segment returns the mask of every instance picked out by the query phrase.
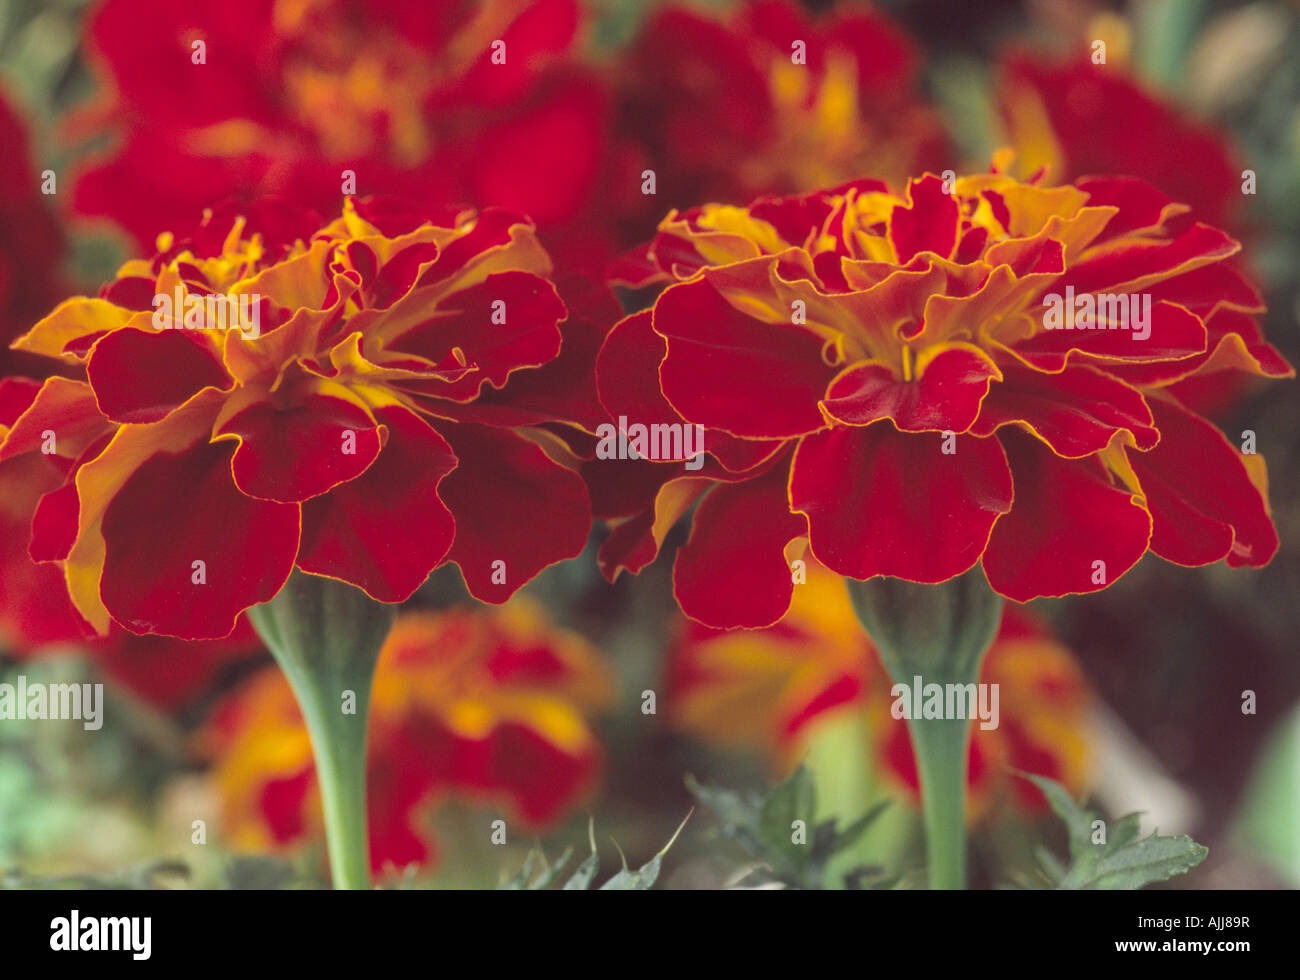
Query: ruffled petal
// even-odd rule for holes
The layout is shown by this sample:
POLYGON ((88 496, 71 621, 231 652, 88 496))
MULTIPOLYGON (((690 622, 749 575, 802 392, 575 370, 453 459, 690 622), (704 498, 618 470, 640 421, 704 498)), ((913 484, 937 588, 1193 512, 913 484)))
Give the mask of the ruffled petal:
POLYGON ((364 473, 380 453, 382 430, 364 407, 347 396, 342 386, 325 386, 284 408, 279 407, 272 396, 253 391, 252 397, 230 403, 215 427, 214 438, 233 437, 239 442, 231 462, 236 485, 251 497, 282 502, 300 502, 321 494, 364 473), (247 402, 232 413, 229 407, 247 402))
POLYGON ((749 316, 729 304, 708 281, 700 280, 668 288, 659 298, 653 312, 653 329, 668 340, 668 353, 660 368, 662 392, 685 419, 747 438, 770 439, 800 435, 820 428, 824 423, 818 404, 835 372, 822 361, 822 342, 813 334, 790 323, 768 323, 749 316))
POLYGON ((679 551, 674 567, 674 593, 686 615, 708 626, 723 628, 768 626, 786 614, 794 588, 792 572, 783 553, 788 543, 808 530, 804 517, 790 512, 784 468, 775 467, 760 478, 734 484, 720 483, 702 500, 695 513, 690 538, 679 551))
POLYGON ((502 603, 545 567, 580 554, 586 544, 591 525, 590 504, 585 484, 577 473, 552 460, 539 445, 513 432, 472 424, 441 423, 439 427, 460 463, 439 490, 456 517, 456 536, 449 558, 458 564, 471 594, 482 601, 502 603))
POLYGON ((993 590, 1020 603, 1042 596, 1056 596, 1097 591, 1113 583, 1143 556, 1151 536, 1151 518, 1138 496, 1112 483, 1098 459, 1064 460, 1029 435, 1007 427, 996 437, 1004 445, 1015 481, 1015 501, 1010 512, 995 525, 982 564, 993 590))
POLYGON ((981 407, 979 419, 972 428, 973 435, 988 436, 1002 426, 1019 423, 1030 429, 1062 457, 1079 458, 1105 450, 1118 431, 1130 433, 1137 448, 1150 449, 1160 438, 1145 400, 1139 392, 1125 383, 1087 366, 1071 365, 1059 374, 1049 374, 1013 365, 1005 365, 1001 383, 994 385, 981 407))
POLYGON ((187 639, 212 639, 230 635, 242 611, 274 597, 292 571, 299 538, 299 514, 296 506, 251 499, 238 491, 231 480, 229 447, 201 442, 179 453, 159 452, 140 465, 115 493, 103 515, 102 534, 106 546, 100 595, 113 618, 133 632, 166 634, 187 639))
POLYGON ((1129 452, 1128 459, 1139 479, 1153 519, 1151 550, 1167 560, 1186 566, 1203 565, 1226 558, 1229 565, 1259 567, 1268 564, 1279 547, 1279 538, 1270 518, 1263 490, 1253 479, 1245 459, 1262 464, 1260 456, 1245 457, 1213 426, 1170 401, 1153 399, 1150 406, 1161 435, 1160 444, 1147 453, 1129 452))
POLYGON ((304 571, 350 582, 380 602, 400 602, 408 598, 448 554, 456 524, 444 501, 443 487, 446 475, 456 466, 456 458, 442 436, 419 417, 405 408, 393 406, 375 411, 376 420, 388 429, 388 439, 376 459, 361 475, 303 504, 303 536, 297 565, 304 571))
POLYGON ((1012 475, 998 440, 956 435, 906 434, 883 422, 862 428, 838 426, 805 438, 796 452, 791 470, 790 497, 794 509, 807 514, 811 549, 819 560, 837 573, 859 579, 888 575, 926 583, 941 582, 969 569, 980 559, 996 521, 1012 507, 1012 475), (943 453, 944 443, 950 439, 955 453, 943 453))
POLYGON ((103 337, 94 347, 87 365, 87 375, 101 409, 108 418, 121 423, 144 423, 157 421, 205 387, 225 388, 232 384, 215 350, 183 329, 168 329, 152 332, 126 327, 103 337))
POLYGON ((933 347, 926 351, 926 358, 917 365, 918 377, 912 381, 898 381, 891 369, 882 364, 867 362, 849 368, 832 382, 823 406, 829 417, 849 425, 863 426, 885 418, 891 419, 898 429, 909 432, 936 431, 966 432, 975 420, 992 381, 1001 377, 1001 372, 984 353, 968 346, 933 347))

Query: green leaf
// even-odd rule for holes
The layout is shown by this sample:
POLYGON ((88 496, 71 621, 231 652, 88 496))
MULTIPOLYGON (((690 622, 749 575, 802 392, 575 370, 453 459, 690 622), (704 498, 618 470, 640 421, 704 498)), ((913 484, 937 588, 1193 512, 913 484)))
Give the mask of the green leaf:
POLYGON ((1093 846, 1106 852, 1087 868, 1073 868, 1057 887, 1061 889, 1135 889, 1185 873, 1203 861, 1209 850, 1186 836, 1160 837, 1154 833, 1149 837, 1117 846, 1113 844, 1093 846))
POLYGON ((817 828, 814 822, 816 810, 816 792, 813 777, 809 770, 801 765, 786 781, 775 789, 763 802, 759 815, 759 831, 761 839, 768 849, 783 856, 796 868, 807 864, 818 841, 817 828), (796 843, 792 840, 795 821, 802 821, 805 829, 805 844, 796 843))
POLYGON ((837 853, 854 845, 862 835, 869 827, 891 804, 891 800, 883 800, 862 816, 838 833, 833 850, 837 853))
POLYGON ((511 879, 501 886, 500 890, 523 890, 528 889, 539 854, 538 850, 534 849, 529 851, 519 872, 511 879))
POLYGON ((701 784, 688 774, 685 780, 688 789, 698 801, 719 818, 723 835, 736 841, 751 854, 757 855, 765 849, 759 829, 762 798, 746 796, 728 789, 701 784))
POLYGON ((1091 844, 1092 821, 1095 817, 1082 808, 1062 785, 1054 781, 1031 774, 1017 771, 1017 774, 1029 780, 1041 790, 1054 813, 1065 823, 1068 837, 1071 858, 1076 861, 1087 858, 1090 852, 1091 844))
POLYGON ((271 890, 283 888, 292 881, 294 874, 291 864, 279 859, 258 855, 236 855, 230 859, 225 868, 226 887, 233 890, 271 890))
MULTIPOLYGON (((558 877, 567 865, 574 853, 572 847, 567 847, 554 863, 544 867, 528 887, 532 890, 538 890, 548 888, 558 877)), ((545 857, 541 855, 543 862, 545 857)))
POLYGON ((563 886, 563 890, 585 890, 589 888, 599 867, 599 859, 594 836, 594 819, 589 819, 589 839, 591 850, 591 855, 583 861, 563 886))
POLYGON ((1049 879, 1061 890, 1136 889, 1185 873, 1203 861, 1209 851, 1186 836, 1162 837, 1155 834, 1139 839, 1139 813, 1128 814, 1106 824, 1105 843, 1093 843, 1093 826, 1101 817, 1077 803, 1063 786, 1051 780, 1021 772, 1021 776, 1033 782, 1045 795, 1051 808, 1065 823, 1069 838, 1071 865, 1067 870, 1054 859, 1040 860, 1049 879))
POLYGON ((601 886, 599 890, 647 890, 655 884, 660 873, 662 859, 678 838, 694 810, 687 815, 664 847, 648 862, 636 871, 631 871, 627 868, 625 858, 622 869, 601 886))
MULTIPOLYGON (((817 803, 815 777, 807 767, 800 766, 786 781, 764 796, 752 796, 721 788, 704 786, 688 776, 687 785, 696 798, 720 819, 722 835, 737 841, 759 863, 733 882, 762 880, 802 889, 824 888, 828 863, 837 854, 852 847, 890 803, 884 800, 842 830, 838 830, 836 818, 815 822, 817 803), (792 825, 797 820, 803 821, 806 829, 805 844, 794 843, 792 825)), ((856 869, 844 878, 847 887, 868 887, 858 883, 862 869, 856 869)), ((882 887, 874 882, 870 887, 882 887)))

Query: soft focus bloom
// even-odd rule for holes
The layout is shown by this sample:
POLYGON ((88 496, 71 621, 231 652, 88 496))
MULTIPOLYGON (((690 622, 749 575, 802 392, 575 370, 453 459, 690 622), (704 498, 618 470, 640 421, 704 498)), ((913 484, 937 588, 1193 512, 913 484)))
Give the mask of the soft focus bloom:
MULTIPOLYGON (((1009 142, 1015 147, 1017 172, 1024 177, 1042 169, 1051 183, 1066 183, 1092 174, 1123 174, 1141 178, 1191 207, 1193 217, 1241 235, 1243 167, 1227 131, 1194 119, 1132 77, 1113 49, 1105 64, 1095 64, 1089 56, 1054 58, 1008 49, 997 65, 996 97, 1009 142)), ((1204 414, 1232 403, 1250 383, 1250 377, 1237 371, 1202 372, 1171 387, 1182 401, 1204 414)))
MULTIPOLYGON (((811 562, 785 617, 767 629, 719 631, 683 619, 667 666, 673 727, 726 748, 758 751, 781 773, 799 763, 811 736, 821 722, 849 711, 864 712, 872 741, 870 752, 891 791, 916 801, 919 783, 906 720, 892 717, 891 683, 853 612, 842 578, 811 562)), ((998 725, 988 729, 973 721, 968 772, 968 815, 977 819, 1006 798, 1021 812, 1040 813, 1046 801, 1030 783, 1013 777, 1012 768, 1059 780, 1077 796, 1084 790, 1089 767, 1087 749, 1089 692, 1081 672, 1068 652, 1024 612, 1008 606, 998 635, 985 660, 980 682, 998 685, 998 725)))
POLYGON ((1194 216, 1211 224, 1231 227, 1242 203, 1240 166, 1227 133, 1191 118, 1175 106, 1146 90, 1115 57, 1096 65, 1088 54, 1058 59, 1019 50, 1007 50, 997 65, 996 96, 1020 172, 1027 175, 1044 168, 1050 181, 1060 184, 1096 174, 1123 174, 1142 178, 1191 208, 1194 216))
MULTIPOLYGON (((0 622, 0 650, 19 660, 90 653, 107 678, 124 685, 134 694, 163 709, 176 709, 202 694, 230 664, 248 660, 262 651, 261 644, 243 617, 229 637, 211 641, 185 642, 169 637, 137 636, 113 624, 105 637, 87 639, 79 616, 69 597, 59 566, 33 561, 28 552, 32 517, 42 497, 64 484, 68 461, 55 454, 27 453, 0 460, 0 622)), ((40 383, 24 378, 0 378, 0 443, 40 390, 40 383)))
MULTIPOLYGON (((67 471, 66 461, 52 454, 30 453, 0 459, 0 591, 0 648, 24 654, 43 645, 77 639, 82 635, 80 620, 70 602, 59 568, 35 563, 28 554, 31 520, 42 496, 61 487, 67 471)), ((42 383, 28 378, 0 377, 0 447, 19 417, 28 410, 40 390, 42 383)), ((31 359, 43 363, 44 357, 31 359)))
MULTIPOLYGON (((504 607, 401 614, 381 653, 371 703, 368 781, 372 868, 429 861, 434 857, 427 816, 436 803, 450 795, 480 805, 504 806, 506 817, 536 831, 563 817, 592 788, 603 757, 589 717, 609 702, 613 685, 599 654, 578 635, 553 627, 534 603, 519 596, 504 607)), ((270 669, 256 676, 218 708, 202 739, 214 762, 213 777, 221 798, 227 839, 233 847, 258 850, 292 844, 319 833, 310 741, 289 687, 279 671, 270 669)))
POLYGON ((5 150, 0 156, 0 375, 34 372, 39 359, 7 350, 10 342, 29 328, 57 299, 61 287, 59 268, 63 250, 63 238, 40 190, 42 182, 30 157, 26 127, 8 101, 0 93, 0 146, 5 150))
MULTIPOLYGON (((1095 591, 1115 581, 1149 550, 1178 564, 1264 565, 1277 550, 1261 457, 1244 454, 1168 392, 1169 385, 1198 372, 1231 369, 1272 377, 1291 376, 1291 367, 1262 339, 1254 316, 1263 306, 1253 287, 1225 262, 1240 246, 1143 181, 1102 177, 1047 189, 993 173, 957 179, 951 194, 934 174, 913 180, 899 193, 872 179, 796 198, 759 200, 747 208, 711 206, 669 215, 641 260, 641 283, 668 282, 652 308, 620 320, 605 342, 597 370, 601 396, 610 415, 645 424, 702 424, 710 458, 698 471, 641 460, 641 484, 615 493, 600 489, 600 514, 624 516, 601 550, 607 576, 652 561, 669 526, 698 500, 690 539, 675 557, 675 592, 686 615, 715 627, 767 626, 785 613, 793 590, 787 559, 804 546, 833 572, 861 580, 880 574, 937 584, 981 563, 993 589, 1014 601, 1095 591), (1075 311, 1092 306, 1094 328, 1054 329, 1048 312, 1071 300, 1075 311), (1147 323, 1120 323, 1115 296, 1150 302, 1147 323)), ((594 460, 594 487, 610 463, 594 460)))
POLYGON ((656 174, 656 199, 662 205, 684 207, 700 201, 744 202, 761 195, 794 193, 810 187, 831 186, 866 172, 900 180, 920 170, 945 166, 948 140, 936 114, 923 103, 918 84, 919 55, 913 43, 884 14, 854 7, 811 19, 794 0, 765 0, 734 5, 723 21, 676 5, 654 13, 618 66, 619 131, 645 148, 647 164, 656 174))
POLYGON ((71 127, 88 138, 112 134, 114 146, 75 174, 74 206, 81 214, 110 216, 147 248, 158 234, 196 221, 204 207, 232 196, 279 196, 327 212, 335 207, 348 170, 356 177, 350 193, 399 195, 412 203, 497 205, 526 212, 545 227, 571 219, 584 202, 600 163, 608 108, 602 90, 568 58, 580 25, 577 0, 429 0, 245 0, 232 4, 179 4, 166 0, 108 0, 97 8, 87 26, 88 56, 105 86, 97 102, 71 127))
POLYGON ((559 462, 564 450, 554 435, 531 427, 555 420, 562 397, 540 398, 526 380, 520 398, 511 397, 511 375, 548 364, 546 377, 563 392, 565 378, 552 376, 566 310, 548 279, 550 264, 526 220, 499 209, 423 220, 375 201, 347 201, 342 217, 318 230, 312 216, 266 201, 236 213, 210 211, 191 238, 162 237, 154 259, 129 261, 99 296, 67 299, 16 344, 85 371, 86 381, 52 377, 39 388, 17 381, 12 392, 29 402, 13 419, 0 446, 0 464, 56 471, 59 481, 36 504, 29 551, 33 559, 60 562, 78 613, 101 634, 113 620, 130 630, 198 639, 227 636, 241 611, 274 597, 293 569, 342 579, 386 603, 406 600, 444 559, 456 562, 475 597, 500 603, 547 564, 578 554, 590 528, 583 480, 559 462))

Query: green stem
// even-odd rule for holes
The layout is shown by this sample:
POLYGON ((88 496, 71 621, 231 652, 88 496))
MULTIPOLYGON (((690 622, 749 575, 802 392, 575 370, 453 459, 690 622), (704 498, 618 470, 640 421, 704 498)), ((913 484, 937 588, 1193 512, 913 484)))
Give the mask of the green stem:
POLYGON ((919 773, 927 854, 929 884, 932 889, 966 889, 966 873, 965 798, 970 722, 937 719, 914 719, 909 725, 919 773))
POLYGON ((369 887, 368 830, 366 804, 366 742, 370 679, 365 680, 364 690, 358 689, 362 681, 325 680, 308 671, 295 670, 281 661, 307 725, 313 749, 324 817, 327 847, 334 887, 342 889, 364 889, 369 887), (338 691, 352 689, 357 694, 357 714, 345 716, 340 709, 338 691))
POLYGON ((336 889, 364 889, 369 887, 369 855, 366 802, 366 737, 371 685, 380 649, 391 625, 394 611, 343 582, 296 572, 272 601, 249 611, 250 619, 283 670, 293 690, 310 734, 323 810, 332 881, 336 889))
MULTIPOLYGON (((987 584, 980 568, 938 585, 925 585, 884 577, 863 581, 847 580, 857 616, 879 652, 881 660, 894 683, 906 685, 909 695, 916 684, 977 684, 983 660, 1000 624, 1003 601, 987 584)), ((936 889, 962 889, 966 887, 965 794, 972 718, 909 718, 909 728, 920 779, 930 887, 936 889)))

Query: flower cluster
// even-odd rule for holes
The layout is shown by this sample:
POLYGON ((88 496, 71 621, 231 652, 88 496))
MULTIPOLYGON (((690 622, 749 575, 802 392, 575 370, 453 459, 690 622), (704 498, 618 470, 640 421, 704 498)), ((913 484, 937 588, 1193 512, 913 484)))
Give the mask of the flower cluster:
POLYGON ((86 13, 83 57, 59 75, 67 92, 93 77, 96 95, 54 124, 67 175, 29 160, 25 124, 0 104, 0 654, 18 661, 80 647, 112 677, 164 711, 224 699, 200 739, 235 847, 282 847, 325 833, 336 885, 368 885, 361 803, 369 779, 370 867, 433 861, 428 812, 445 796, 492 801, 531 828, 553 824, 593 787, 603 760, 594 719, 615 686, 597 651, 532 605, 539 595, 599 602, 595 587, 670 556, 676 621, 666 660, 665 713, 679 731, 755 749, 786 772, 825 720, 851 710, 866 720, 869 767, 897 794, 915 796, 923 772, 931 885, 963 885, 963 726, 891 713, 887 691, 916 664, 972 683, 996 628, 981 680, 1002 693, 1000 723, 974 729, 965 791, 971 817, 1044 804, 1012 768, 1052 777, 1076 794, 1088 783, 1088 688, 1069 651, 1016 603, 1106 590, 1150 553, 1178 566, 1264 567, 1280 548, 1253 430, 1231 439, 1207 417, 1248 384, 1295 374, 1260 330, 1265 306, 1238 241, 1254 239, 1235 187, 1247 175, 1230 140, 1146 89, 1130 66, 1124 17, 1057 12, 1103 51, 1045 59, 1013 38, 990 65, 985 114, 944 125, 939 108, 966 107, 964 58, 924 66, 922 49, 892 18, 867 6, 774 0, 726 4, 592 4, 576 0, 242 0, 232 5, 103 0, 86 13), (60 216, 113 223, 131 250, 114 275, 79 239, 65 271, 60 216), (358 695, 369 729, 335 714, 337 689, 358 695), (583 573, 558 572, 517 595, 551 565, 594 553, 583 573), (266 652, 279 664, 219 693, 266 652), (452 607, 453 564, 476 607, 452 607))
POLYGON ((109 216, 147 246, 157 234, 194 222, 204 209, 231 197, 284 196, 322 211, 335 209, 341 193, 389 193, 419 204, 487 204, 525 211, 540 223, 564 222, 584 203, 599 161, 604 132, 604 97, 587 72, 566 56, 575 43, 581 17, 576 0, 493 0, 485 4, 270 0, 227 7, 138 0, 111 0, 98 6, 88 26, 88 45, 105 93, 75 120, 74 131, 88 139, 111 135, 115 142, 77 174, 75 207, 83 214, 109 216))

